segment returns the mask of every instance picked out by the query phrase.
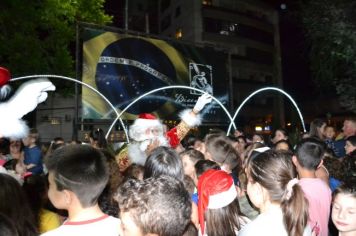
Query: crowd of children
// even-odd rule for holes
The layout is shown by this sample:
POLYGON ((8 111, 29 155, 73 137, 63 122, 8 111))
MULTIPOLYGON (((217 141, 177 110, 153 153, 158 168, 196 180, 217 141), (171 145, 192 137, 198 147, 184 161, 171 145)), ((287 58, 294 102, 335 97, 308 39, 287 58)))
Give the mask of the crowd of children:
POLYGON ((73 142, 67 145, 62 138, 56 138, 45 153, 37 144, 40 134, 33 128, 27 137, 21 140, 0 139, 1 160, 0 187, 0 235, 30 236, 35 235, 53 236, 58 235, 73 236, 84 235, 159 236, 206 235, 211 236, 254 235, 303 236, 356 235, 356 118, 346 118, 341 136, 337 138, 335 128, 318 118, 311 123, 310 130, 293 146, 289 141, 287 131, 281 128, 276 130, 271 141, 258 134, 247 135, 237 129, 233 137, 214 129, 202 139, 187 137, 175 148, 165 145, 143 150, 147 158, 143 165, 132 162, 126 169, 118 168, 122 161, 106 141, 102 130, 96 128, 90 135, 90 143, 73 142))

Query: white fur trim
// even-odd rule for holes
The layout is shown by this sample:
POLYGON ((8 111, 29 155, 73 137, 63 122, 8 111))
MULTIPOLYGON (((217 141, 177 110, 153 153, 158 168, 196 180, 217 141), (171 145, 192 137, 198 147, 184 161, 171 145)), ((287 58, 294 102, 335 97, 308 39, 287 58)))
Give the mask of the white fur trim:
POLYGON ((200 116, 201 115, 192 115, 190 109, 185 109, 187 110, 183 110, 179 115, 180 119, 186 123, 189 127, 199 126, 200 125, 202 120, 200 116))
POLYGON ((209 196, 209 203, 207 208, 210 209, 218 209, 226 206, 233 202, 236 197, 237 197, 237 193, 235 185, 232 183, 231 187, 226 191, 218 194, 212 195, 209 196))
POLYGON ((140 119, 136 119, 129 129, 129 137, 134 140, 137 141, 143 141, 150 138, 146 133, 146 130, 149 128, 156 128, 160 131, 159 132, 163 134, 163 128, 162 123, 158 120, 140 119))
POLYGON ((133 125, 145 127, 150 128, 148 127, 152 127, 161 126, 162 125, 160 121, 156 119, 156 120, 147 119, 143 119, 139 118, 135 120, 133 125))
POLYGON ((19 139, 27 137, 29 130, 28 125, 27 127, 26 122, 20 119, 13 118, 9 117, 5 114, 1 114, 0 119, 0 137, 4 137, 8 138, 19 139))
POLYGON ((138 164, 143 166, 145 163, 147 158, 146 153, 140 150, 140 143, 130 143, 128 146, 128 157, 132 164, 133 163, 138 164))

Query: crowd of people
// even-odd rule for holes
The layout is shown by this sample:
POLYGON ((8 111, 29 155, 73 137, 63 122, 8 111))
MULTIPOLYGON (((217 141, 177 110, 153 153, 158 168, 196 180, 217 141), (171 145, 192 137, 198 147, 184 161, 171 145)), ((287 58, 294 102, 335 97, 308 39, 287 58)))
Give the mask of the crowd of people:
POLYGON ((90 143, 67 142, 58 136, 45 150, 38 143, 40 135, 36 129, 30 129, 28 136, 20 140, 0 138, 0 235, 28 236, 37 235, 51 236, 56 235, 119 235, 124 236, 157 235, 161 236, 204 235, 214 236, 249 235, 286 235, 291 236, 314 235, 356 235, 356 119, 352 117, 345 119, 342 131, 338 133, 336 129, 320 119, 312 120, 309 133, 302 134, 298 142, 290 144, 287 131, 282 128, 276 129, 271 140, 266 140, 262 134, 246 134, 239 128, 229 137, 222 131, 213 129, 201 139, 188 134, 190 129, 200 123, 196 120, 192 121, 209 101, 206 96, 200 99, 200 104, 181 116, 182 122, 167 132, 156 117, 150 114, 142 114, 130 128, 130 143, 115 151, 106 140, 102 129, 94 129, 90 134, 90 143))

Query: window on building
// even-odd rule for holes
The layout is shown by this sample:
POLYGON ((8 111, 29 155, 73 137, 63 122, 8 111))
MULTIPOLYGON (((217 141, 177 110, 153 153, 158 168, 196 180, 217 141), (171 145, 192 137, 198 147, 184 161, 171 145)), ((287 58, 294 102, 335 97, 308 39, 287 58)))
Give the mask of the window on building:
POLYGON ((211 6, 212 4, 212 0, 203 0, 202 3, 203 5, 207 5, 211 6))
POLYGON ((170 6, 171 2, 170 0, 162 0, 161 3, 160 9, 162 13, 163 12, 170 6))
POLYGON ((163 31, 168 28, 171 24, 171 15, 168 15, 164 17, 161 22, 161 31, 163 31))
POLYGON ((182 29, 180 28, 179 27, 176 31, 175 37, 177 38, 175 39, 181 39, 183 36, 182 29))
POLYGON ((229 36, 236 36, 241 37, 271 45, 275 44, 274 43, 274 38, 273 33, 262 30, 248 25, 240 24, 241 23, 227 21, 205 17, 204 20, 204 32, 216 33, 229 36))
POLYGON ((138 3, 137 6, 137 10, 139 11, 143 11, 143 5, 140 3, 138 3))
POLYGON ((176 18, 181 15, 181 10, 180 6, 178 6, 175 11, 175 16, 176 18))

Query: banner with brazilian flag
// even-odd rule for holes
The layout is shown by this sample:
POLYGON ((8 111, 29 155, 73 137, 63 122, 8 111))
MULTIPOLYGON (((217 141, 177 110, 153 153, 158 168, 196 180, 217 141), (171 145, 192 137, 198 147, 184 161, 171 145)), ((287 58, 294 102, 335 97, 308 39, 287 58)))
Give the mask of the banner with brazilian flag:
MULTIPOLYGON (((103 29, 84 27, 80 33, 83 40, 82 51, 82 81, 88 84, 104 95, 119 112, 141 95, 158 88, 175 85, 183 85, 193 87, 209 93, 218 99, 225 107, 229 108, 229 81, 227 72, 228 64, 228 57, 227 53, 215 50, 210 47, 202 47, 173 40, 165 40, 157 38, 110 31, 103 29)), ((134 119, 139 113, 153 113, 161 119, 172 120, 178 120, 177 114, 180 110, 193 107, 197 99, 201 94, 197 91, 179 88, 173 88, 156 92, 144 97, 130 107, 121 118, 126 119, 134 119)), ((116 119, 116 114, 105 100, 95 92, 83 86, 82 91, 82 119, 116 119)), ((203 122, 227 123, 228 119, 225 113, 217 103, 213 102, 203 110, 203 122)))

